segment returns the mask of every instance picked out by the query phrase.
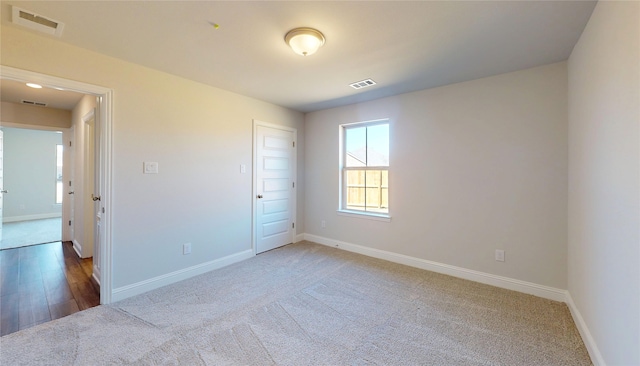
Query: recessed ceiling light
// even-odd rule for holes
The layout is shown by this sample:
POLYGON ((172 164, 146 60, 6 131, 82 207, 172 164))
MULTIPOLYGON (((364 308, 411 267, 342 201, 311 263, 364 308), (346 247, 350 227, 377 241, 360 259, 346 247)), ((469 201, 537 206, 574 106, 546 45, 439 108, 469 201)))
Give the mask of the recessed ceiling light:
POLYGON ((33 88, 39 89, 43 87, 42 86, 38 84, 32 83, 26 83, 27 86, 33 88))

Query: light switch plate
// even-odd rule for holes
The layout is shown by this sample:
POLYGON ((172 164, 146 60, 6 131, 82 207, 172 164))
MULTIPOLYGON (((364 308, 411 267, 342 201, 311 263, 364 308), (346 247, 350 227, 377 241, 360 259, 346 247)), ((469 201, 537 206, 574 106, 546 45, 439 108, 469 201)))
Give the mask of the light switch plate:
POLYGON ((158 162, 143 162, 143 173, 146 174, 158 174, 158 162))

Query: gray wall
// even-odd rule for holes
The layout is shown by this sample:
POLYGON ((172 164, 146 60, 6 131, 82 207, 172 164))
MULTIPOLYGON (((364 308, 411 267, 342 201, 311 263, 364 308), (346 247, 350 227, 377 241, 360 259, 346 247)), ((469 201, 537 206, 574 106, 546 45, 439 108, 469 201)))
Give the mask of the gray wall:
POLYGON ((593 362, 611 365, 636 365, 640 364, 640 142, 640 2, 599 2, 569 60, 569 228, 568 289, 588 331, 587 337, 596 342, 601 357, 593 362))
POLYGON ((61 205, 55 203, 56 193, 56 145, 62 144, 62 134, 52 131, 11 128, 4 127, 4 189, 9 191, 4 196, 3 222, 26 220, 61 216, 61 205))
POLYGON ((302 113, 99 54, 9 26, 2 26, 0 45, 3 65, 107 87, 113 89, 112 162, 112 208, 113 282, 114 292, 143 283, 165 284, 161 279, 251 249, 252 191, 252 173, 240 174, 240 164, 252 165, 253 119, 298 128, 298 182, 297 233, 304 232, 303 218, 304 212, 304 155, 304 117, 302 113), (146 175, 141 172, 143 161, 159 162, 159 174, 146 175), (182 255, 182 243, 192 242, 192 255, 182 255))
POLYGON ((550 65, 442 87, 306 114, 306 233, 381 250, 562 289, 566 289, 567 191, 567 94, 566 62, 550 65), (390 223, 338 215, 338 133, 340 124, 390 118, 390 223), (494 249, 506 250, 506 262, 494 261, 494 249), (326 228, 320 226, 324 219, 326 228))

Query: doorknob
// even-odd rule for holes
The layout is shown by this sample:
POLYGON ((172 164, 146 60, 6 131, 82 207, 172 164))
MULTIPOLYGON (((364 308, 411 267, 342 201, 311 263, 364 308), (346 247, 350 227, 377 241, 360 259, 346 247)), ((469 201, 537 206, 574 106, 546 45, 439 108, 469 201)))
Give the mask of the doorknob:
POLYGON ((74 193, 74 191, 72 191, 68 192, 69 195, 73 195, 74 193))
POLYGON ((99 196, 94 196, 92 193, 91 197, 93 201, 100 201, 101 199, 101 197, 99 196))
POLYGON ((8 193, 8 191, 6 190, 1 190, 0 193, 8 193))
POLYGON ((257 195, 258 200, 259 199, 263 198, 263 195, 257 195))

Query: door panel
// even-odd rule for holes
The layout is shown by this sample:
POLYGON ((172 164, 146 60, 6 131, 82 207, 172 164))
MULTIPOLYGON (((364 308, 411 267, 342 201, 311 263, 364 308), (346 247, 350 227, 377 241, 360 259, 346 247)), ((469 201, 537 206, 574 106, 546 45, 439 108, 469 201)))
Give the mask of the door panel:
POLYGON ((259 253, 279 247, 293 242, 292 194, 294 193, 293 184, 294 180, 293 173, 293 132, 262 126, 257 126, 256 131, 256 199, 256 252, 259 253))
POLYGON ((3 132, 4 131, 0 130, 0 240, 2 240, 2 231, 3 209, 3 197, 6 192, 3 187, 4 187, 3 180, 3 132))

